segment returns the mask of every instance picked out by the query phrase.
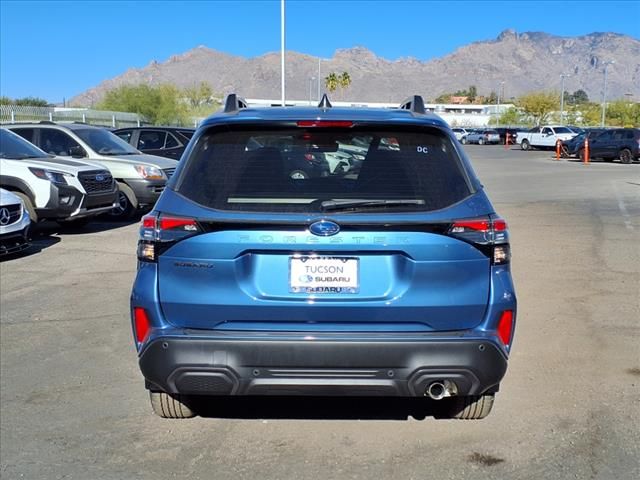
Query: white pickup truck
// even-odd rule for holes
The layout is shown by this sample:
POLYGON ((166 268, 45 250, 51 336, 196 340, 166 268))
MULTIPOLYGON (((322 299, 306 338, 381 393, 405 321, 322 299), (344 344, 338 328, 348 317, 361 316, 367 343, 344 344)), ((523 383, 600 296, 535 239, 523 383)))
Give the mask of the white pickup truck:
POLYGON ((555 148, 557 140, 565 141, 570 139, 578 134, 566 126, 546 125, 544 126, 536 127, 524 132, 518 132, 516 140, 521 146, 522 150, 528 150, 532 148, 555 148))

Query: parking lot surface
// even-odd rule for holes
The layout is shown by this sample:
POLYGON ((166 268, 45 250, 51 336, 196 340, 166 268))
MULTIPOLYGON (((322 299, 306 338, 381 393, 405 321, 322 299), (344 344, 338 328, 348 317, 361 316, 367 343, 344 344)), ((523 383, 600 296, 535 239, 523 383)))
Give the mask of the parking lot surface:
POLYGON ((233 399, 212 404, 203 417, 178 422, 153 416, 137 365, 130 330, 128 299, 135 272, 137 224, 94 223, 82 230, 61 232, 55 225, 40 226, 31 254, 0 263, 0 476, 4 479, 258 478, 263 479, 359 478, 620 479, 640 479, 640 166, 595 162, 587 166, 574 161, 553 161, 551 152, 527 152, 495 146, 466 146, 496 208, 509 222, 512 237, 513 269, 519 300, 518 323, 511 361, 491 415, 486 420, 470 422, 433 419, 433 405, 425 400, 306 399, 233 399))

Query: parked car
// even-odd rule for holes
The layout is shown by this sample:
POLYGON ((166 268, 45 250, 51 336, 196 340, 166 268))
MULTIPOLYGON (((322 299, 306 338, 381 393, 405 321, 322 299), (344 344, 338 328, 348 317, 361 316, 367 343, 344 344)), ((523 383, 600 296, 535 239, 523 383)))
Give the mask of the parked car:
POLYGON ((480 145, 491 144, 498 144, 500 141, 500 136, 496 130, 488 129, 483 130, 469 133, 461 139, 461 143, 466 144, 471 144, 476 143, 480 145))
MULTIPOLYGON (((283 167, 287 172, 289 178, 297 180, 328 176, 332 170, 329 161, 325 156, 325 150, 319 148, 315 145, 302 145, 296 142, 289 136, 279 136, 271 135, 262 137, 253 137, 251 142, 247 146, 247 151, 254 151, 262 149, 271 149, 278 154, 282 161, 283 167)), ((251 166, 259 171, 265 169, 259 163, 251 166)), ((269 171, 264 173, 269 176, 269 171)))
POLYGON ((140 210, 147 210, 152 207, 177 167, 177 161, 161 157, 144 154, 137 150, 117 136, 105 129, 81 123, 58 124, 44 121, 38 123, 5 125, 10 129, 46 152, 55 155, 85 161, 98 162, 109 170, 117 182, 119 191, 117 204, 111 213, 116 217, 125 219, 130 217, 140 210))
POLYGON ((29 237, 30 217, 20 197, 17 196, 9 191, 0 188, 0 256, 17 253, 29 247, 29 237))
POLYGON ((565 157, 573 157, 578 156, 580 150, 584 145, 585 138, 589 138, 590 141, 592 141, 594 137, 606 130, 599 128, 595 129, 584 130, 580 133, 574 137, 562 143, 562 155, 565 157))
POLYGON ((578 134, 566 126, 550 125, 535 127, 525 132, 519 132, 517 136, 517 143, 521 145, 522 150, 528 150, 532 148, 545 148, 550 149, 555 148, 558 140, 564 142, 572 138, 578 134))
POLYGON ((116 203, 118 190, 116 184, 109 171, 101 165, 63 159, 49 155, 7 129, 0 128, 0 187, 11 191, 22 200, 32 222, 48 219, 66 223, 79 225, 100 214, 110 211, 116 203))
POLYGON ((512 145, 517 142, 517 133, 523 129, 516 127, 496 127, 494 130, 499 133, 500 139, 500 144, 506 144, 507 133, 509 136, 509 144, 512 145))
POLYGON ((457 140, 459 140, 459 141, 471 131, 464 128, 460 128, 456 127, 457 128, 452 128, 452 130, 457 140))
POLYGON ((509 237, 505 221, 497 215, 452 131, 440 117, 426 112, 421 96, 410 97, 399 109, 331 108, 326 95, 317 109, 299 107, 250 109, 235 95, 228 96, 224 110, 202 122, 180 167, 150 214, 142 219, 138 248, 138 268, 130 302, 133 336, 154 413, 166 418, 186 418, 197 413, 197 404, 212 396, 255 395, 370 395, 427 398, 440 401, 443 415, 463 419, 480 419, 488 415, 506 370, 516 319, 516 296, 510 272, 509 237), (351 172, 293 180, 280 152, 286 150, 283 138, 293 147, 327 153, 345 145, 365 145, 368 151, 357 176, 351 172))
MULTIPOLYGON (((604 131, 589 139, 590 155, 591 158, 600 158, 606 161, 611 161, 619 159, 621 163, 627 164, 640 160, 640 129, 636 128, 617 128, 604 131)), ((584 159, 584 143, 577 153, 581 159, 584 159)))
POLYGON ((113 133, 142 152, 148 154, 160 156, 179 160, 195 130, 191 128, 171 127, 157 127, 140 127, 122 128, 114 130, 113 133))

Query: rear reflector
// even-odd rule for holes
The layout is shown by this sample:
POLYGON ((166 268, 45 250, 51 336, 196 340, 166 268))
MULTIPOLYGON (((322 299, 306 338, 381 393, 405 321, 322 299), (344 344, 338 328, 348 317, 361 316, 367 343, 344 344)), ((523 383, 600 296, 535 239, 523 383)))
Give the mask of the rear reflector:
POLYGON ((304 121, 298 121, 297 124, 298 127, 326 127, 324 128, 336 127, 340 128, 351 127, 354 123, 350 121, 336 121, 314 120, 306 120, 304 121))
POLYGON ((137 342, 141 343, 145 341, 150 331, 150 322, 147 313, 145 309, 141 307, 134 307, 134 313, 135 333, 137 342))
POLYGON ((497 330, 498 336, 504 345, 508 347, 510 343, 513 326, 513 310, 507 310, 502 313, 499 321, 497 330))

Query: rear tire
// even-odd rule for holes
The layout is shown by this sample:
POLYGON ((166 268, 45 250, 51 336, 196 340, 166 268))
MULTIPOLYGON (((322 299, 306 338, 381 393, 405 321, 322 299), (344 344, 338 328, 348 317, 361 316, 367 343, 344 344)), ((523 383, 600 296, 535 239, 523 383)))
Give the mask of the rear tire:
POLYGON ((482 395, 462 396, 455 396, 448 399, 449 403, 448 408, 449 417, 462 420, 476 420, 483 419, 488 416, 492 409, 494 401, 494 394, 486 394, 482 395))
POLYGON ((463 145, 466 144, 467 144, 467 139, 466 137, 462 137, 460 141, 462 145, 463 143, 463 145))
POLYGON ((628 149, 622 149, 619 154, 620 161, 625 164, 628 164, 633 162, 633 156, 630 150, 628 149))
POLYGON ((529 141, 525 139, 521 143, 521 149, 525 151, 530 150, 530 145, 529 141))
POLYGON ((483 140, 482 138, 478 140, 478 144, 480 145, 484 145, 485 143, 484 138, 483 140))
POLYGON ((31 222, 35 224, 38 220, 38 217, 35 211, 35 209, 29 197, 21 192, 17 191, 12 191, 12 193, 19 197, 23 201, 25 208, 30 216, 31 222))
POLYGON ((181 394, 170 395, 164 392, 150 392, 150 401, 154 413, 162 418, 179 419, 191 418, 195 416, 195 413, 183 402, 184 398, 181 394))

